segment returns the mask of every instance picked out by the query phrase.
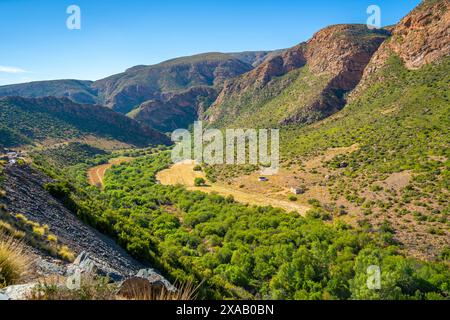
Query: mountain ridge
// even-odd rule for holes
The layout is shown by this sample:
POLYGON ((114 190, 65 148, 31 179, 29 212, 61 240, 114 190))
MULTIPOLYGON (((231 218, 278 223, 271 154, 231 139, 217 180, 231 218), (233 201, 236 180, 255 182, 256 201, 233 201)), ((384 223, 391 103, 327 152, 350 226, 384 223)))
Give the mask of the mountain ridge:
POLYGON ((334 113, 345 105, 344 94, 350 91, 357 85, 365 67, 372 55, 390 33, 385 30, 370 30, 364 25, 356 25, 342 24, 327 27, 319 31, 308 41, 286 50, 280 55, 267 60, 252 71, 227 82, 217 99, 207 112, 206 119, 213 125, 238 125, 249 124, 276 125, 292 123, 310 123, 334 113), (267 116, 266 121, 256 114, 260 111, 264 111, 267 116), (276 99, 284 94, 286 98, 284 102, 276 99), (301 74, 293 75, 294 70, 301 74), (303 73, 300 68, 306 68, 303 73), (303 105, 306 100, 307 104, 303 105))
MULTIPOLYGON (((0 128, 18 139, 18 145, 32 141, 41 141, 47 138, 55 138, 64 140, 70 138, 84 136, 91 134, 106 138, 111 138, 122 142, 134 144, 138 146, 165 144, 170 144, 170 140, 164 135, 123 115, 115 112, 108 108, 99 105, 79 104, 67 98, 45 97, 41 98, 5 97, 0 99, 0 128)), ((0 144, 6 142, 1 139, 0 144)))

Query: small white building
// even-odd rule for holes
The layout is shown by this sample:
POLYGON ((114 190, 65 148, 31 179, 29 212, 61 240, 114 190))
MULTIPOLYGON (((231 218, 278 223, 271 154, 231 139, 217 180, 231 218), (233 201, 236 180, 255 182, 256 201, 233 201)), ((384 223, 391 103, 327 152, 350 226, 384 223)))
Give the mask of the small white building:
POLYGON ((293 194, 298 195, 303 194, 304 192, 303 188, 297 187, 291 187, 290 190, 293 194))

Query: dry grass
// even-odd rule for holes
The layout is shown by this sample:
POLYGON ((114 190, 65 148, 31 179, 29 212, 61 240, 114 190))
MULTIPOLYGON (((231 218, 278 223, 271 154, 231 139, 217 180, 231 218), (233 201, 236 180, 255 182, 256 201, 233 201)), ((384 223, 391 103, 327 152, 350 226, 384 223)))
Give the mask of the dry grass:
POLYGON ((67 301, 68 300, 115 300, 115 286, 110 284, 104 279, 98 279, 92 276, 83 275, 81 280, 79 289, 70 290, 66 285, 67 278, 57 276, 45 278, 40 280, 38 285, 34 289, 26 298, 26 300, 48 300, 52 301, 61 300, 67 301))
MULTIPOLYGON (((196 165, 194 161, 185 161, 174 165, 168 169, 158 172, 157 179, 162 185, 176 185, 180 184, 184 186, 189 190, 194 191, 201 191, 207 193, 215 192, 225 197, 232 196, 238 202, 261 206, 271 206, 281 208, 290 211, 296 211, 303 215, 311 208, 306 205, 276 198, 268 192, 267 188, 271 183, 275 176, 270 177, 269 182, 263 184, 257 181, 258 173, 241 178, 253 180, 245 180, 245 186, 250 185, 258 185, 259 190, 251 190, 246 187, 241 189, 233 185, 228 185, 221 183, 214 183, 208 182, 208 186, 194 186, 194 182, 196 178, 206 178, 203 172, 195 171, 194 169, 196 165)), ((282 179, 281 175, 276 179, 282 179)))
POLYGON ((3 287, 18 283, 21 279, 27 275, 30 269, 31 263, 31 258, 27 253, 22 243, 17 241, 13 238, 0 235, 0 287, 3 287))
POLYGON ((75 259, 75 253, 74 253, 66 246, 64 245, 59 248, 58 255, 63 259, 69 262, 73 262, 75 259))
POLYGON ((126 291, 126 294, 119 294, 116 298, 119 300, 136 300, 141 301, 148 300, 152 301, 156 300, 160 301, 175 300, 195 300, 197 297, 199 286, 195 286, 190 282, 179 285, 177 291, 169 291, 164 287, 153 287, 149 285, 144 285, 140 284, 135 286, 129 286, 126 291))
POLYGON ((109 284, 107 279, 88 275, 83 275, 80 284, 80 288, 71 290, 67 288, 66 283, 67 279, 63 277, 51 277, 42 279, 37 287, 27 296, 27 300, 48 300, 52 301, 61 300, 130 300, 142 301, 163 300, 194 300, 197 296, 198 287, 194 287, 191 283, 182 284, 177 291, 171 292, 163 288, 157 286, 145 285, 140 284, 135 286, 128 286, 124 292, 118 292, 118 284, 109 284))

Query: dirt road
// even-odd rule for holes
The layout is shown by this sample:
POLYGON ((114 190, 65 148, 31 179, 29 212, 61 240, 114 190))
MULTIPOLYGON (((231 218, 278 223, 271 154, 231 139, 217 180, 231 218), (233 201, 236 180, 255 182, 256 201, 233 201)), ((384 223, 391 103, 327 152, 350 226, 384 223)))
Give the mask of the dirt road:
POLYGON ((133 158, 127 157, 120 157, 118 158, 112 159, 106 164, 100 165, 89 169, 88 172, 88 178, 89 184, 90 184, 94 186, 101 187, 103 186, 103 182, 104 176, 107 170, 111 168, 114 165, 120 164, 125 162, 129 162, 134 159, 133 158))
POLYGON ((175 164, 170 168, 162 171, 157 174, 157 180, 164 185, 173 185, 180 184, 185 186, 189 190, 197 190, 208 193, 215 192, 223 196, 227 196, 232 195, 236 201, 253 205, 278 207, 290 211, 296 211, 303 215, 309 210, 309 207, 296 203, 273 198, 262 193, 251 193, 234 188, 236 187, 218 183, 208 183, 208 186, 202 187, 198 187, 194 186, 194 179, 197 177, 201 177, 206 179, 203 173, 193 170, 195 165, 194 161, 184 161, 186 162, 175 164))

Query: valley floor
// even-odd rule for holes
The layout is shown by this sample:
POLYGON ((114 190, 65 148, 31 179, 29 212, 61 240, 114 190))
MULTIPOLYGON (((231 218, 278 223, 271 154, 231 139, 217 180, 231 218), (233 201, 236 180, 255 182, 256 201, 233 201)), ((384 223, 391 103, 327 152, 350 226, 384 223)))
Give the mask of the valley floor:
MULTIPOLYGON (((191 161, 186 161, 174 165, 170 168, 162 171, 157 174, 157 180, 164 185, 183 185, 189 190, 195 190, 210 193, 215 192, 223 196, 232 196, 238 202, 261 206, 271 206, 281 208, 290 211, 296 211, 303 215, 310 209, 308 206, 280 199, 280 192, 275 188, 276 192, 270 192, 275 189, 264 182, 258 182, 258 177, 254 175, 249 177, 264 187, 268 187, 265 193, 260 190, 251 191, 232 184, 220 183, 210 183, 206 186, 200 187, 194 186, 194 179, 198 177, 205 178, 205 176, 202 172, 194 171, 195 162, 191 161)), ((270 179, 266 182, 269 183, 270 179)))

